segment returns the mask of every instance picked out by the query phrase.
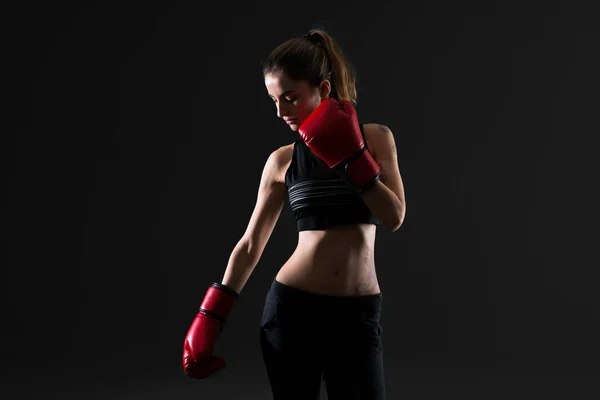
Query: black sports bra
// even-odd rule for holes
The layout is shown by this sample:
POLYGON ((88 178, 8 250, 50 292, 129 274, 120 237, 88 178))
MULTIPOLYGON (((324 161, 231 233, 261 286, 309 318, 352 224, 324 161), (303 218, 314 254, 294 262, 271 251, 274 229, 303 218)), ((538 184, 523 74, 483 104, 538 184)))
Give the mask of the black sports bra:
MULTIPOLYGON (((294 143, 293 156, 289 167, 285 175, 289 203, 297 222, 298 231, 309 230, 322 230, 338 225, 357 224, 361 223, 379 225, 380 223, 373 215, 360 196, 349 188, 341 177, 319 158, 313 154, 300 137, 294 143)), ((360 123, 360 129, 366 144, 363 126, 360 123)))

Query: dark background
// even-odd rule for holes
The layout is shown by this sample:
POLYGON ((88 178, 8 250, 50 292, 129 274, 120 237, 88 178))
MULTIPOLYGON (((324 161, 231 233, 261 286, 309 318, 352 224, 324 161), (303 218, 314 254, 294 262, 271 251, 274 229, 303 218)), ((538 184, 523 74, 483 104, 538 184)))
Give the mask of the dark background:
POLYGON ((585 399, 598 397, 600 342, 598 227, 599 57, 600 27, 591 2, 454 2, 364 1, 314 3, 262 1, 250 2, 31 3, 5 10, 5 91, 6 199, 2 221, 6 257, 2 269, 1 377, 5 398, 218 399, 268 399, 270 392, 259 349, 258 329, 265 296, 274 276, 296 246, 297 231, 290 209, 286 206, 264 254, 243 291, 216 349, 230 364, 221 376, 201 382, 187 378, 181 370, 182 342, 208 285, 222 278, 231 251, 243 233, 253 209, 262 168, 270 152, 296 136, 278 117, 264 86, 259 64, 277 44, 319 26, 334 36, 357 71, 359 121, 386 124, 395 133, 408 210, 403 226, 393 234, 379 227, 376 263, 384 300, 382 317, 388 399, 585 399))

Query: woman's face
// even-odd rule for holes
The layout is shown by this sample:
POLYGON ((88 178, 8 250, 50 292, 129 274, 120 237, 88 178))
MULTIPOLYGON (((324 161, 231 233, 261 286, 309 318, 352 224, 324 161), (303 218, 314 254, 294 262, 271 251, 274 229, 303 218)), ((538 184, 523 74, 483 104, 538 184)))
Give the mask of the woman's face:
POLYGON ((265 84, 268 94, 275 103, 277 110, 277 116, 284 119, 288 124, 292 130, 296 131, 301 124, 320 103, 323 99, 327 98, 330 92, 330 82, 324 79, 319 87, 312 87, 305 81, 295 81, 291 79, 284 73, 270 73, 265 75, 265 84))

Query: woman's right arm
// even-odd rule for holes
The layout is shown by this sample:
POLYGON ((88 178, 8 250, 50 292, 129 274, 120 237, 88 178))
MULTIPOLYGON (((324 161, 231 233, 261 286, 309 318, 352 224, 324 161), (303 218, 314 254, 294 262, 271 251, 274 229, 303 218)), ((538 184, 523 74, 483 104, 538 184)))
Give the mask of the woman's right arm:
POLYGON ((256 204, 246 230, 244 234, 233 250, 223 277, 222 283, 239 294, 245 285, 258 262, 271 235, 282 210, 286 193, 286 184, 281 178, 281 173, 286 163, 285 160, 286 156, 284 148, 279 148, 271 153, 267 160, 262 173, 256 204))

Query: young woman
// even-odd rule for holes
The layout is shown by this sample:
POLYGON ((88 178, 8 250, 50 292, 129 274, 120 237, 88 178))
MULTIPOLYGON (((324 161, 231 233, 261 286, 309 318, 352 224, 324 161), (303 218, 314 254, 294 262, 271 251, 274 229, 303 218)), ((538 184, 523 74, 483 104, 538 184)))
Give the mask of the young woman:
POLYGON ((258 262, 275 226, 287 196, 296 220, 299 234, 296 250, 278 272, 267 295, 261 323, 260 343, 274 399, 318 399, 321 381, 325 381, 328 399, 385 399, 381 315, 382 297, 374 265, 376 226, 381 224, 393 233, 402 225, 406 210, 403 185, 398 165, 393 134, 384 124, 359 124, 352 102, 356 103, 355 77, 340 48, 331 36, 322 30, 311 30, 306 36, 287 41, 277 47, 263 63, 263 72, 267 93, 274 102, 278 114, 300 138, 272 152, 266 162, 259 187, 257 201, 246 231, 232 253, 221 283, 214 282, 209 288, 184 342, 183 364, 185 373, 194 378, 206 378, 225 365, 224 360, 213 354, 214 344, 238 296, 258 262))

